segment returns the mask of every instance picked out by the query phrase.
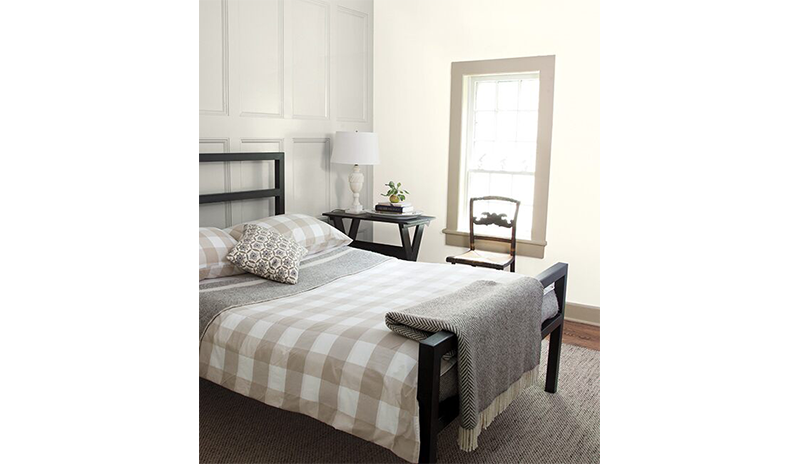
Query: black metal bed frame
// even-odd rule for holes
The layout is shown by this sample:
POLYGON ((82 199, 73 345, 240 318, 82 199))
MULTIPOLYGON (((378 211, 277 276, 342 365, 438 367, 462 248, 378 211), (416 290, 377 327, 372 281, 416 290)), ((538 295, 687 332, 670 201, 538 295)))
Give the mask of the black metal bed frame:
POLYGON ((200 163, 217 162, 256 161, 274 161, 274 171, 275 187, 270 189, 199 195, 199 204, 205 204, 263 198, 275 198, 275 215, 285 214, 285 156, 283 152, 266 152, 264 153, 199 153, 199 159, 200 163))
MULTIPOLYGON (((437 455, 437 438, 439 433, 459 415, 459 397, 455 396, 439 402, 441 361, 444 354, 456 349, 457 343, 455 334, 445 331, 441 331, 420 342, 418 365, 418 388, 417 399, 419 404, 421 443, 419 463, 435 463, 437 455)), ((283 151, 271 153, 228 153, 200 154, 200 162, 261 161, 274 160, 275 188, 250 191, 200 195, 200 204, 214 203, 259 198, 275 197, 275 214, 285 214, 285 164, 283 151)), ((543 322, 541 329, 542 337, 550 336, 545 387, 547 393, 556 393, 557 387, 563 330, 568 264, 558 263, 547 269, 536 277, 544 287, 555 284, 554 289, 558 302, 558 313, 553 317, 543 322)))

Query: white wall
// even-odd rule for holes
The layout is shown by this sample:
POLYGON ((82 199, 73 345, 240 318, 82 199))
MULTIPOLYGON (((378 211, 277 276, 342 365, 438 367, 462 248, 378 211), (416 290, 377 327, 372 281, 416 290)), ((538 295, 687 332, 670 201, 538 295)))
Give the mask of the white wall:
MULTIPOLYGON (((332 136, 336 130, 372 131, 372 54, 373 0, 200 0, 200 152, 284 151, 286 155, 287 211, 318 215, 333 208, 348 206, 353 201, 346 178, 352 166, 329 164, 332 136)), ((244 190, 271 187, 271 171, 261 163, 215 163, 200 166, 200 193, 244 190)), ((270 215, 272 209, 263 199, 226 204, 205 205, 200 208, 201 225, 221 226, 270 215)), ((364 196, 371 197, 371 169, 367 169, 364 196)), ((370 234, 366 223, 361 232, 370 234)))
MULTIPOLYGON (((544 55, 556 55, 554 118, 547 240, 544 259, 519 258, 517 272, 534 275, 555 262, 564 261, 570 264, 568 302, 600 306, 599 239, 599 6, 597 1, 490 0, 375 0, 374 76, 375 82, 374 129, 379 135, 383 163, 374 169, 375 201, 387 180, 402 181, 412 194, 410 200, 422 210, 437 217, 423 239, 420 261, 443 262, 446 256, 461 252, 461 248, 447 247, 441 230, 445 227, 447 192, 450 74, 450 62, 544 55)), ((399 244, 396 228, 376 225, 375 240, 399 244)))

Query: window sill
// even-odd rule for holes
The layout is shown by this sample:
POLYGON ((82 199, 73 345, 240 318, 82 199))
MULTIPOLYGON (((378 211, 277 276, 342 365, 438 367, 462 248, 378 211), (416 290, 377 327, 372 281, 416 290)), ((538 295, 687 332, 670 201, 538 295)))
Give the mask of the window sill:
MULTIPOLYGON (((546 242, 541 242, 517 238, 516 255, 537 258, 543 258, 546 242)), ((441 230, 446 236, 446 245, 467 248, 469 247, 469 233, 456 230, 446 229, 441 230)), ((490 241, 486 241, 478 239, 475 243, 477 249, 493 252, 508 253, 508 244, 490 241)))

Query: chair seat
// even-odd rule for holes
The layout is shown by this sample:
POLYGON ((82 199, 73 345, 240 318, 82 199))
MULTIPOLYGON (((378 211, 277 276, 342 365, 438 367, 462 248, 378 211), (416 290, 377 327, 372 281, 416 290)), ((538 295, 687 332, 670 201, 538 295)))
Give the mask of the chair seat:
POLYGON ((514 261, 514 257, 509 254, 504 254, 485 252, 480 252, 473 250, 467 252, 460 255, 452 256, 446 258, 446 261, 450 263, 465 264, 498 269, 503 269, 514 261))

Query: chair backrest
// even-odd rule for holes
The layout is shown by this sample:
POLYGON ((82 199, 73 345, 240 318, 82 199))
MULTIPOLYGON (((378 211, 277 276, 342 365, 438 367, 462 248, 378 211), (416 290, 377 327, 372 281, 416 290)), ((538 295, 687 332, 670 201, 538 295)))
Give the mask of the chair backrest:
POLYGON ((517 223, 520 201, 510 198, 499 196, 485 196, 481 197, 470 198, 469 214, 471 219, 469 224, 470 230, 469 240, 470 246, 470 250, 475 250, 475 239, 496 241, 510 244, 510 254, 515 257, 517 223), (474 213, 474 203, 477 201, 499 201, 513 203, 515 206, 513 219, 509 220, 506 213, 482 212, 477 218, 474 213), (502 227, 511 229, 511 234, 510 238, 482 235, 475 235, 474 230, 474 225, 496 225, 502 227))

